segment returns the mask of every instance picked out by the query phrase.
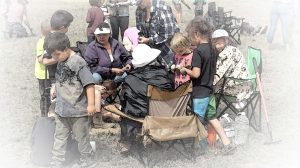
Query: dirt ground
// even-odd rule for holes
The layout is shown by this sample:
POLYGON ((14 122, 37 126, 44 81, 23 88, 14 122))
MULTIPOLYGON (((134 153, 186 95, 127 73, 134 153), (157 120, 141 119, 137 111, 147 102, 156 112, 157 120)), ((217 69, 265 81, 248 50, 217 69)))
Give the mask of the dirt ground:
MULTIPOLYGON (((247 46, 251 46, 262 49, 263 55, 263 72, 262 77, 267 106, 272 126, 274 139, 282 141, 280 143, 271 145, 264 145, 266 138, 266 125, 263 121, 263 131, 260 133, 251 130, 249 139, 249 143, 242 147, 239 147, 235 154, 230 156, 215 156, 211 154, 201 155, 193 162, 179 156, 171 150, 165 154, 157 153, 155 157, 160 158, 166 161, 157 163, 155 167, 178 167, 235 168, 275 168, 284 167, 293 168, 299 167, 300 163, 300 140, 299 123, 300 115, 299 111, 300 93, 300 66, 299 49, 297 45, 299 41, 299 25, 294 25, 294 30, 292 33, 293 44, 290 50, 284 50, 281 44, 281 39, 280 28, 277 32, 273 45, 268 46, 264 36, 250 37, 242 36, 242 44, 240 47, 245 54, 247 46)), ((35 121, 39 116, 39 102, 38 83, 34 76, 35 48, 38 36, 21 39, 4 39, 1 34, 0 44, 0 88, 2 89, 0 93, 1 120, 0 125, 0 167, 11 168, 18 168, 37 167, 30 163, 29 159, 30 153, 30 137, 32 128, 35 121)), ((29 19, 36 33, 39 34, 40 23, 58 9, 65 9, 71 12, 74 16, 74 21, 71 25, 68 34, 73 44, 78 40, 85 41, 85 17, 88 6, 88 1, 82 0, 29 0, 28 9, 29 19)), ((232 10, 234 16, 243 17, 247 20, 260 25, 266 25, 269 23, 270 1, 250 0, 215 0, 218 6, 224 6, 226 11, 232 10)), ((126 157, 122 157, 117 150, 116 145, 118 138, 117 136, 100 136, 96 138, 97 142, 97 155, 96 157, 100 167, 143 167, 133 156, 126 157)), ((193 17, 193 12, 183 7, 183 22, 186 23, 193 17)), ((130 24, 134 25, 134 7, 131 8, 130 24)), ((180 24, 181 28, 185 28, 185 24, 180 24)), ((187 2, 192 6, 192 1, 187 2)))

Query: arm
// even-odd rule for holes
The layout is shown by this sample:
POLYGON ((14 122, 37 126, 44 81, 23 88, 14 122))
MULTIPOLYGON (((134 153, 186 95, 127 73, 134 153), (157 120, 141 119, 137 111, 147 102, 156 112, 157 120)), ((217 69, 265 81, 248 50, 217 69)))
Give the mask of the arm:
POLYGON ((96 111, 95 106, 95 91, 94 84, 90 84, 86 86, 87 100, 88 105, 87 106, 87 112, 89 116, 90 116, 94 115, 96 111))
POLYGON ((52 65, 57 63, 57 61, 52 58, 46 58, 44 57, 45 53, 44 44, 44 39, 42 38, 37 42, 36 49, 37 47, 36 52, 36 53, 38 60, 39 63, 46 65, 52 65))
POLYGON ((86 51, 84 55, 84 58, 88 65, 91 69, 92 72, 95 72, 100 74, 100 75, 104 74, 102 75, 109 75, 110 73, 110 68, 106 67, 103 67, 99 65, 100 57, 99 57, 97 52, 93 47, 93 46, 88 45, 86 51))
POLYGON ((115 5, 119 6, 129 6, 131 4, 131 0, 128 0, 124 2, 120 2, 115 5))
POLYGON ((87 13, 86 20, 87 23, 90 23, 92 21, 90 9, 89 9, 87 13))
POLYGON ((184 68, 181 68, 180 72, 183 73, 187 73, 191 78, 195 78, 195 79, 200 77, 201 73, 201 69, 198 67, 193 67, 192 70, 186 69, 188 68, 182 67, 184 68))
POLYGON ((120 54, 120 58, 123 64, 126 65, 131 64, 132 58, 132 57, 121 43, 119 41, 120 52, 121 56, 120 54))
POLYGON ((232 59, 232 52, 227 52, 226 47, 219 55, 217 59, 216 66, 216 73, 214 77, 214 80, 213 85, 216 85, 225 75, 228 70, 232 67, 234 63, 232 59))
POLYGON ((45 65, 52 65, 57 63, 57 61, 55 59, 51 58, 44 58, 44 57, 40 55, 39 57, 38 55, 38 62, 45 65))
POLYGON ((27 9, 25 5, 24 6, 23 21, 24 23, 30 31, 30 32, 33 36, 33 33, 34 35, 33 30, 28 20, 27 9))

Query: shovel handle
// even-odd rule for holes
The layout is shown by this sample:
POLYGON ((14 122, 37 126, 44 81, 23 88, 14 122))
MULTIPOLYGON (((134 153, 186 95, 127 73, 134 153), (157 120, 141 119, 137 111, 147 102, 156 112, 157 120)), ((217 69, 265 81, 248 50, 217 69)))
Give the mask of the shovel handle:
POLYGON ((256 58, 253 58, 252 62, 253 60, 253 64, 255 72, 258 72, 258 67, 257 63, 256 58))

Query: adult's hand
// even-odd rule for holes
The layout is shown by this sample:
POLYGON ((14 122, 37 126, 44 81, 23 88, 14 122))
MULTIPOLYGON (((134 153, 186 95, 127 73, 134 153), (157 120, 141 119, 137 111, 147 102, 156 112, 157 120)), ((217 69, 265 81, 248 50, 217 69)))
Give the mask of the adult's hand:
POLYGON ((124 71, 123 69, 116 68, 112 68, 112 70, 111 70, 113 74, 120 75, 121 75, 125 72, 124 71))
POLYGON ((142 36, 138 37, 138 42, 142 44, 146 44, 149 43, 150 39, 142 36))
POLYGON ((128 64, 123 68, 123 71, 130 71, 131 70, 131 66, 132 65, 128 64))

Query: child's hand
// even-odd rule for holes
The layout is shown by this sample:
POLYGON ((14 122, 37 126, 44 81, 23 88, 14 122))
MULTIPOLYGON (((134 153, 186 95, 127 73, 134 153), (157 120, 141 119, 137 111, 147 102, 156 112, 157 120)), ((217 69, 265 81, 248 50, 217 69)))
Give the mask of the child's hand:
POLYGON ((96 112, 95 105, 89 105, 88 104, 87 109, 88 116, 93 116, 96 112))
POLYGON ((100 85, 95 85, 95 90, 101 91, 99 92, 102 94, 106 92, 106 88, 104 86, 100 85))
POLYGON ((180 73, 185 75, 186 74, 186 70, 188 70, 184 67, 180 68, 180 73))
POLYGON ((171 70, 175 70, 176 66, 177 65, 173 64, 171 66, 171 70))
POLYGON ((51 99, 54 99, 56 96, 56 91, 54 83, 51 87, 50 92, 51 99))

